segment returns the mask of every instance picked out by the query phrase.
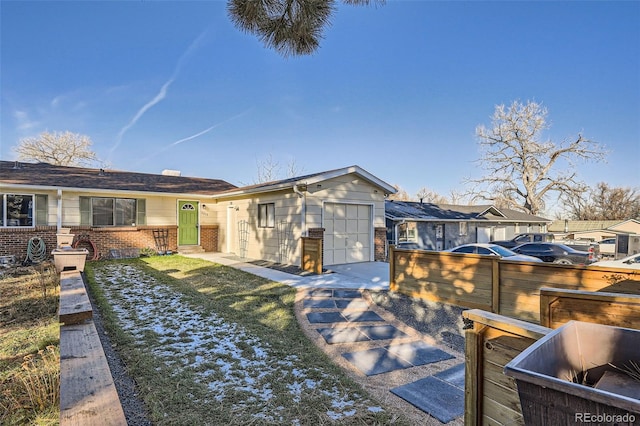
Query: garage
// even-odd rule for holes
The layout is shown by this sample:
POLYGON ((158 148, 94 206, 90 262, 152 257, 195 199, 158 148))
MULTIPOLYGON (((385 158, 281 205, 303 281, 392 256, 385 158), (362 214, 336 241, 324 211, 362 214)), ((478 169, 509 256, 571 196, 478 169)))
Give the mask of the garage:
POLYGON ((372 228, 371 205, 361 204, 335 203, 325 203, 323 211, 324 243, 324 264, 328 265, 372 261, 372 228))

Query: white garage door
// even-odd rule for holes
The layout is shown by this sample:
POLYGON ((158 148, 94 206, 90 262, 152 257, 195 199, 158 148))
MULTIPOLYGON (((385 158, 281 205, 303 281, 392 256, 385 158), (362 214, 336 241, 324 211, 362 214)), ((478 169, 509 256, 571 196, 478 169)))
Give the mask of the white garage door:
POLYGON ((324 209, 324 264, 328 265, 370 261, 372 240, 371 233, 371 206, 367 205, 334 203, 326 203, 324 209))

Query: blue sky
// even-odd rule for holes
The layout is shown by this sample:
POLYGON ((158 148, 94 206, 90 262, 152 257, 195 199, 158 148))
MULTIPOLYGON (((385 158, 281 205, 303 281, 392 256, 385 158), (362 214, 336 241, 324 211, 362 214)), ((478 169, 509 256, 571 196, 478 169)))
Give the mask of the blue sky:
POLYGON ((318 52, 312 56, 284 58, 265 47, 253 36, 240 32, 228 20, 225 1, 170 2, 146 1, 1 2, 1 69, 0 158, 14 160, 13 148, 21 138, 35 136, 43 131, 69 131, 88 135, 98 156, 116 169, 153 173, 168 169, 180 170, 183 175, 224 179, 236 185, 254 183, 258 163, 270 156, 284 167, 293 162, 304 174, 357 164, 389 183, 401 185, 411 196, 425 186, 446 196, 451 189, 463 189, 462 178, 481 176, 475 127, 489 124, 496 104, 535 100, 548 108, 551 127, 547 136, 558 143, 579 133, 606 146, 610 153, 606 164, 578 163, 579 176, 592 185, 603 180, 615 186, 639 186, 640 174, 640 2, 390 1, 382 7, 354 7, 339 5, 318 52))

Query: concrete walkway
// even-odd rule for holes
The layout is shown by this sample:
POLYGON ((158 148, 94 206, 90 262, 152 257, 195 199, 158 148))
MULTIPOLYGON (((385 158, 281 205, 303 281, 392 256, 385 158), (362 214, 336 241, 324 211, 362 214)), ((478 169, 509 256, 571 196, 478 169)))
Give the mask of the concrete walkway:
POLYGON ((365 262, 343 265, 334 265, 326 266, 328 272, 321 275, 299 276, 260 266, 249 263, 252 259, 241 259, 234 255, 215 252, 186 254, 185 256, 203 259, 220 264, 233 267, 253 274, 297 288, 316 288, 385 290, 389 290, 389 264, 385 262, 365 262))
POLYGON ((232 255, 217 253, 198 253, 186 255, 233 267, 268 279, 286 284, 299 289, 297 300, 298 320, 304 328, 312 331, 311 338, 327 353, 336 357, 342 366, 353 370, 375 382, 375 387, 382 388, 412 405, 441 423, 462 424, 462 415, 464 411, 464 363, 446 351, 438 347, 430 336, 425 336, 395 319, 389 312, 383 310, 364 297, 362 290, 389 290, 389 264, 385 262, 365 262, 352 264, 327 266, 328 273, 318 276, 299 276, 256 265, 232 255))

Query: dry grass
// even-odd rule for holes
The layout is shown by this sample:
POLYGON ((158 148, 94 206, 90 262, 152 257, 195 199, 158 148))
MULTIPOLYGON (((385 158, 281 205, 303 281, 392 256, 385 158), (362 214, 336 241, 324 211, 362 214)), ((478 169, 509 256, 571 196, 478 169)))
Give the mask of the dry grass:
POLYGON ((59 294, 59 282, 58 275, 52 265, 45 264, 32 267, 18 267, 0 272, 0 355, 0 424, 9 425, 36 424, 40 425, 57 424, 59 420, 59 329, 57 317, 59 294))

